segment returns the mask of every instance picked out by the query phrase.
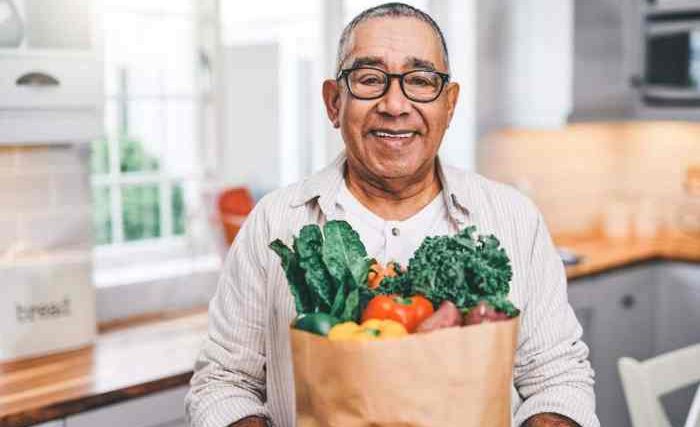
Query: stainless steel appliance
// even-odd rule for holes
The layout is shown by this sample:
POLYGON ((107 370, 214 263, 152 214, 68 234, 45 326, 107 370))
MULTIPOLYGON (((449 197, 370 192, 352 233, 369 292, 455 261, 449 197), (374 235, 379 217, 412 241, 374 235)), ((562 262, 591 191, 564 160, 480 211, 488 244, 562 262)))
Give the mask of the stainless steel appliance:
POLYGON ((645 55, 642 92, 645 103, 649 105, 676 107, 695 106, 700 107, 700 0, 691 1, 671 0, 650 2, 645 20, 645 55))

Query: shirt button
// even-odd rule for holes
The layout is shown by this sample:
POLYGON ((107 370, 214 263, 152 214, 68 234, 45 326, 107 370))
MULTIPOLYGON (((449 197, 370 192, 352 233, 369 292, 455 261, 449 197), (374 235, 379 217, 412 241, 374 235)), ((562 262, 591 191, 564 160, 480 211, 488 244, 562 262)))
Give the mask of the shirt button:
POLYGON ((393 236, 398 236, 400 234, 400 230, 398 228, 394 227, 395 228, 392 228, 391 232, 393 236))

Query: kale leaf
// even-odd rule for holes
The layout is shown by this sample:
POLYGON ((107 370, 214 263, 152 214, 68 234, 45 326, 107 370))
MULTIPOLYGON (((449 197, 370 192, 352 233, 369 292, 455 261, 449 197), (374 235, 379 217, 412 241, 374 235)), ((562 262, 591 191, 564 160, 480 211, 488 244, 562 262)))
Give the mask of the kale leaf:
POLYGON ((445 300, 452 301, 459 309, 467 309, 473 307, 481 300, 486 300, 498 310, 512 316, 519 312, 508 299, 512 270, 508 256, 494 235, 476 235, 476 227, 470 225, 455 236, 443 236, 427 237, 411 258, 406 272, 390 278, 385 278, 374 292, 376 294, 388 294, 397 293, 403 296, 422 294, 437 307, 445 300))

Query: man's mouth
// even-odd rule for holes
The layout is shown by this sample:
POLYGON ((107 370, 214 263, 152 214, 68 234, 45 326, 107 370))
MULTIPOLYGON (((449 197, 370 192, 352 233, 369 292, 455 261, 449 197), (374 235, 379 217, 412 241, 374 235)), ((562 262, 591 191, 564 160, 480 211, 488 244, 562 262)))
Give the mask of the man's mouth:
POLYGON ((394 141, 403 140, 408 140, 414 136, 418 135, 418 132, 410 130, 399 130, 379 129, 374 130, 370 130, 370 134, 378 138, 389 140, 396 140, 394 141))

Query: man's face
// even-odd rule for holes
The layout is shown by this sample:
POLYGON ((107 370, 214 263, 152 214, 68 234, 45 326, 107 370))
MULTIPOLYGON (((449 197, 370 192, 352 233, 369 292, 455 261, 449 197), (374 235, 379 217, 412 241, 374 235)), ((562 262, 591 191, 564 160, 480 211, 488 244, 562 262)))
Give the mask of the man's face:
MULTIPOLYGON (((356 168, 358 173, 366 178, 382 181, 415 177, 432 167, 445 131, 449 124, 456 104, 459 88, 456 83, 447 84, 438 98, 432 102, 424 103, 408 100, 401 90, 398 79, 392 79, 387 93, 379 99, 363 100, 353 98, 343 80, 339 83, 329 80, 324 85, 324 97, 329 117, 336 127, 340 127, 345 144, 350 167, 356 168)), ((447 71, 438 37, 427 23, 413 18, 375 18, 362 23, 355 28, 348 45, 348 50, 341 68, 368 66, 381 69, 389 73, 403 73, 418 69, 431 69, 445 73, 447 71)))

